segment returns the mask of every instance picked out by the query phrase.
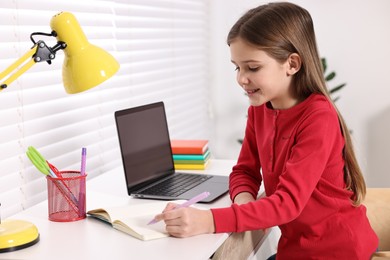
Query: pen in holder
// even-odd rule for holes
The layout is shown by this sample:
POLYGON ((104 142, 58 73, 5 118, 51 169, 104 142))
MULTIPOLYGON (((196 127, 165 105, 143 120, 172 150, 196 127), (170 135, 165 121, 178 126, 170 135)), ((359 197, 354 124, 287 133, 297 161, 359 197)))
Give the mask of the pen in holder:
POLYGON ((86 217, 86 205, 85 201, 86 187, 85 183, 87 174, 81 176, 80 171, 61 171, 57 179, 47 175, 48 195, 48 206, 49 220, 59 222, 68 222, 83 219, 86 217))

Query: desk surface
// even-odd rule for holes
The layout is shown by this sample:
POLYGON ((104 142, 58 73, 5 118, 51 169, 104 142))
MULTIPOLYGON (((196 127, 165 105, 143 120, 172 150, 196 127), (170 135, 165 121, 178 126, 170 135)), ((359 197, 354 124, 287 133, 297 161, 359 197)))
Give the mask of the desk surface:
MULTIPOLYGON (((36 245, 17 251, 0 254, 0 259, 27 259, 32 260, 55 259, 59 260, 64 259, 167 259, 180 259, 193 260, 208 259, 229 235, 225 233, 201 235, 183 239, 171 237, 148 241, 142 241, 114 229, 109 225, 92 218, 88 218, 79 221, 63 223, 48 221, 47 200, 9 218, 30 221, 36 225, 40 234, 40 241, 36 245)), ((125 184, 124 175, 122 168, 117 168, 109 172, 87 181, 87 210, 109 205, 116 205, 144 203, 151 203, 153 200, 133 199, 127 195, 125 184)), ((206 171, 208 174, 223 175, 229 174, 234 161, 226 160, 213 160, 206 171)), ((226 195, 211 204, 202 204, 202 207, 224 207, 230 205, 230 198, 226 195)))

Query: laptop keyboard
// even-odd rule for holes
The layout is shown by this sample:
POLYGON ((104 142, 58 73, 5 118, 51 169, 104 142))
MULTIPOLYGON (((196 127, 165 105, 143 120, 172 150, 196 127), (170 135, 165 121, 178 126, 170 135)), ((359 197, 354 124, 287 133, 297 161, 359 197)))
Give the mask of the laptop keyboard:
POLYGON ((140 194, 158 195, 169 196, 173 196, 171 197, 177 196, 202 183, 213 176, 195 174, 197 175, 187 174, 175 174, 170 178, 159 183, 140 192, 140 194))

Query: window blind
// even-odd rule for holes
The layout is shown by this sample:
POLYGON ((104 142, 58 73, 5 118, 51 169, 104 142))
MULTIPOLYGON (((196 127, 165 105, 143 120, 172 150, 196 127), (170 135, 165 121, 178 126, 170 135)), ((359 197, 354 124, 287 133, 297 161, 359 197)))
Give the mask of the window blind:
MULTIPOLYGON (((31 163, 25 154, 28 146, 33 145, 52 163, 62 170, 67 169, 76 170, 80 169, 81 147, 88 147, 87 164, 88 178, 92 178, 109 170, 122 165, 114 118, 114 112, 121 109, 164 100, 171 138, 209 138, 208 93, 208 4, 206 0, 127 0, 97 1, 2 0, 0 14, 2 18, 0 48, 0 72, 33 47, 29 37, 32 32, 51 32, 49 24, 51 17, 61 11, 69 11, 75 15, 90 42, 110 52, 119 62, 121 67, 118 73, 101 85, 83 93, 68 95, 63 88, 61 76, 63 54, 60 50, 52 64, 38 63, 20 77, 6 89, 0 92, 0 107, 1 111, 0 130, 1 155, 0 160, 0 197, 2 217, 7 217, 46 199, 47 195, 46 180, 31 163)), ((55 39, 42 37, 50 47, 55 44, 55 39)))

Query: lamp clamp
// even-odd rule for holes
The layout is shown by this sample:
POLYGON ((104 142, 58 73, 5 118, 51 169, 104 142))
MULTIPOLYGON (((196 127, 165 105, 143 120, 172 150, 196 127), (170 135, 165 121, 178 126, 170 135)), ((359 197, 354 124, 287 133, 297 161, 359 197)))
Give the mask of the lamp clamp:
POLYGON ((51 48, 47 46, 45 42, 40 40, 40 41, 37 42, 37 48, 36 52, 32 57, 36 63, 45 61, 49 64, 51 64, 51 59, 52 61, 55 57, 55 52, 53 52, 51 48))
POLYGON ((56 52, 61 49, 65 49, 66 47, 66 43, 64 42, 57 42, 56 46, 51 47, 47 46, 47 45, 44 41, 40 40, 36 43, 37 47, 36 53, 32 57, 36 63, 45 61, 49 64, 51 64, 51 60, 55 59, 56 52))
POLYGON ((67 48, 66 47, 66 43, 61 41, 57 42, 57 44, 52 47, 47 46, 45 42, 43 40, 39 40, 38 42, 35 41, 34 36, 38 35, 45 36, 55 37, 58 35, 57 34, 54 30, 49 33, 37 32, 32 33, 30 36, 31 41, 37 46, 36 52, 35 53, 32 57, 33 59, 36 63, 45 61, 49 64, 51 64, 51 60, 55 59, 55 55, 58 50, 67 48))

